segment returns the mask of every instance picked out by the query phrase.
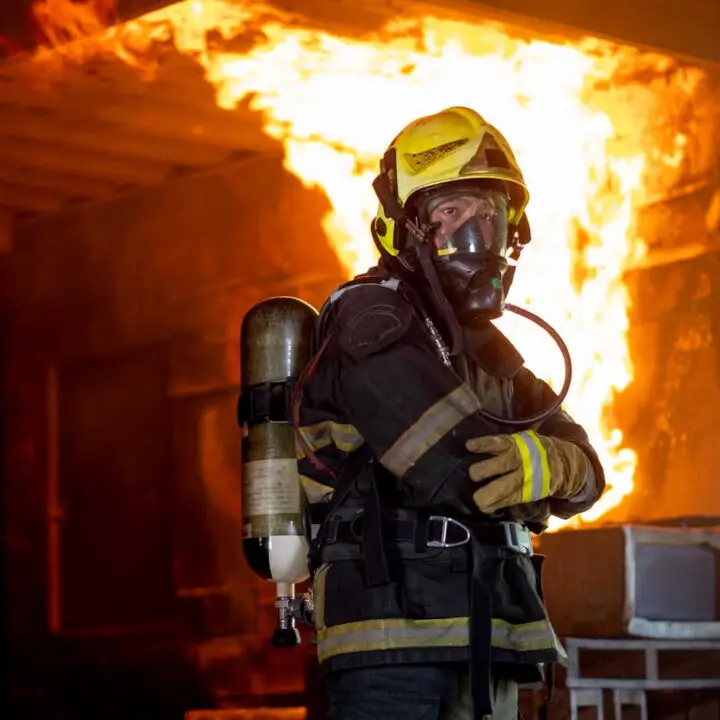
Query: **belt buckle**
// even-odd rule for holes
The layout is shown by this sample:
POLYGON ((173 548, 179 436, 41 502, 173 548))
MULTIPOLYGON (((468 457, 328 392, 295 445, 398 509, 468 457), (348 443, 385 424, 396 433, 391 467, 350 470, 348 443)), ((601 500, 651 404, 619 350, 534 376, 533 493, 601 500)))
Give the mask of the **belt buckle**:
POLYGON ((429 516, 429 522, 438 521, 442 523, 441 536, 441 540, 427 540, 426 545, 433 548, 451 548, 463 546, 469 542, 471 538, 471 532, 464 524, 452 518, 444 516, 429 516), (460 541, 454 542, 447 542, 448 526, 452 524, 463 530, 465 534, 465 538, 460 541))
POLYGON ((501 523, 503 528, 508 549, 521 555, 530 557, 534 554, 534 550, 529 530, 525 527, 515 522, 506 522, 501 523))
POLYGON ((340 517, 336 515, 331 515, 326 518, 324 523, 320 525, 319 533, 322 530, 321 540, 322 544, 333 544, 337 542, 340 517))

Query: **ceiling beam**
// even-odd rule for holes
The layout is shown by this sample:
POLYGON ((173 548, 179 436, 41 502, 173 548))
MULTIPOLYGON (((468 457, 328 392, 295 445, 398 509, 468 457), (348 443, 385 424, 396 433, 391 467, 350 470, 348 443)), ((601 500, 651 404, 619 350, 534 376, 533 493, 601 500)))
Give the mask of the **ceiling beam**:
POLYGON ((140 163, 108 153, 81 151, 59 142, 32 141, 11 136, 0 137, 0 164, 7 162, 59 173, 75 174, 112 181, 121 185, 153 185, 163 182, 172 170, 171 166, 147 161, 140 163))
POLYGON ((0 109, 0 137, 8 135, 53 143, 58 142, 83 150, 100 153, 110 151, 114 154, 175 165, 203 166, 216 164, 225 160, 232 150, 217 146, 193 141, 193 135, 186 140, 158 137, 123 129, 111 123, 71 117, 71 113, 47 111, 40 113, 36 110, 10 105, 0 109))
POLYGON ((155 106, 141 102, 134 103, 128 98, 120 98, 110 95, 107 103, 96 109, 93 114, 100 119, 147 135, 180 139, 191 137, 201 142, 239 150, 251 150, 257 152, 277 152, 279 144, 264 133, 257 114, 250 116, 241 109, 234 111, 225 111, 218 108, 214 108, 205 113, 196 115, 165 104, 155 106))
POLYGON ((51 193, 34 189, 23 188, 0 181, 0 206, 7 208, 13 208, 18 211, 34 213, 51 213, 60 211, 64 203, 64 198, 56 193, 51 193))
POLYGON ((100 178, 83 176, 76 173, 66 173, 52 172, 23 164, 5 161, 0 164, 0 182, 19 186, 23 188, 44 191, 56 192, 69 199, 102 200, 113 196, 118 188, 117 184, 100 178))
POLYGON ((192 108, 178 103, 155 101, 152 96, 144 97, 129 96, 110 88, 99 91, 91 86, 81 90, 65 89, 60 93, 52 89, 45 92, 33 92, 21 84, 2 82, 0 86, 0 120, 11 105, 32 109, 38 115, 45 114, 50 124, 56 114, 71 122, 80 119, 103 124, 109 132, 125 131, 150 137, 153 142, 158 139, 192 142, 232 150, 251 150, 257 152, 277 152, 280 144, 262 131, 262 120, 260 114, 248 110, 243 104, 231 111, 219 108, 215 104, 192 108))
MULTIPOLYGON (((249 151, 245 153, 236 152, 228 162, 213 166, 202 167, 187 173, 173 172, 158 187, 167 188, 176 183, 195 182, 197 177, 208 177, 212 175, 246 171, 247 176, 254 177, 253 161, 275 162, 279 168, 282 164, 282 154, 278 153, 272 156, 266 154, 260 155, 249 151)), ((59 212, 82 212, 86 207, 133 196, 148 197, 147 193, 152 191, 151 187, 136 185, 116 188, 111 195, 88 198, 85 202, 80 195, 69 196, 64 193, 57 192, 61 197, 62 206, 59 212)), ((43 215, 37 211, 33 217, 28 211, 27 215, 19 215, 14 219, 15 227, 25 227, 37 221, 42 222, 43 215)), ((32 186, 22 187, 29 193, 39 191, 49 194, 55 189, 49 185, 36 188, 32 186)), ((53 184, 60 174, 51 174, 43 169, 40 173, 44 179, 53 177, 53 184)), ((81 182, 94 181, 93 179, 82 177, 81 182)), ((16 180, 9 180, 8 184, 16 184, 16 180)), ((3 198, 0 193, 0 207, 3 203, 3 198)), ((0 168, 4 165, 0 156, 0 168)), ((106 183, 100 182, 101 186, 106 187, 106 183)), ((241 182, 237 187, 243 187, 241 182)))

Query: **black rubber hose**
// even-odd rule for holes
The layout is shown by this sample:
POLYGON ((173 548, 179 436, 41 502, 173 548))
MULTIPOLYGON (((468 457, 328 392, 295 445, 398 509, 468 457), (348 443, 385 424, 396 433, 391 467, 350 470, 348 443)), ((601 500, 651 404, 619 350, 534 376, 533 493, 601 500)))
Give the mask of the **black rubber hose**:
POLYGON ((531 321, 547 332, 556 343, 563 357, 565 373, 563 385, 555 401, 547 408, 536 414, 526 418, 516 419, 509 419, 496 416, 481 409, 479 414, 499 424, 515 427, 522 427, 541 422, 560 409, 568 393, 572 380, 572 362, 569 350, 559 333, 547 322, 530 311, 511 304, 506 304, 504 309, 531 321))

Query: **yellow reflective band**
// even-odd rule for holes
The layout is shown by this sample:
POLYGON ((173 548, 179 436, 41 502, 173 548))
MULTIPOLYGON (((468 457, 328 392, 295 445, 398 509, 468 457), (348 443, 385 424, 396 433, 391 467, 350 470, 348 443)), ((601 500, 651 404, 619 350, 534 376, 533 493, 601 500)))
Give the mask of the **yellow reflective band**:
POLYGON ((313 504, 317 503, 328 502, 332 497, 334 490, 331 486, 321 483, 306 475, 300 474, 299 476, 302 488, 309 503, 313 504))
POLYGON ((514 434, 513 437, 520 455, 522 463, 523 481, 521 500, 526 503, 531 501, 532 491, 533 476, 532 459, 530 454, 530 450, 524 438, 519 434, 514 434))
POLYGON ((353 425, 337 423, 333 421, 325 421, 312 425, 298 428, 298 432, 307 445, 314 451, 332 445, 345 452, 352 452, 356 450, 364 443, 364 439, 353 425))
POLYGON ((421 457, 462 421, 467 417, 481 409, 476 395, 463 383, 432 406, 410 427, 400 437, 380 459, 383 465, 400 478, 419 461, 421 457))
MULTIPOLYGON (((455 618, 420 620, 392 619, 363 621, 325 628, 317 632, 318 658, 321 663, 331 657, 342 654, 406 648, 451 647, 466 647, 469 643, 469 618, 455 618)), ((544 620, 514 625, 504 620, 492 619, 492 647, 520 652, 526 651, 557 650, 556 637, 549 622, 544 620)))
POLYGON ((542 499, 550 496, 550 470, 546 450, 536 433, 531 431, 528 434, 539 456, 541 469, 541 474, 540 489, 538 497, 532 499, 542 499))
POLYGON ((525 431, 511 436, 515 442, 522 460, 523 479, 522 502, 526 503, 539 500, 549 496, 550 474, 546 451, 535 431, 525 431))

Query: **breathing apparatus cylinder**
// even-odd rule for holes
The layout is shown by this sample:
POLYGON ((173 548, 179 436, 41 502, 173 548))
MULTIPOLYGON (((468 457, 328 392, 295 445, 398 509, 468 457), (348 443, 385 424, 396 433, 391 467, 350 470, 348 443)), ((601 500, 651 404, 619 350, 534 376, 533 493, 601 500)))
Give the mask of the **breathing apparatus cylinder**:
POLYGON ((256 304, 244 316, 241 329, 241 393, 238 404, 238 421, 242 431, 242 478, 243 552, 249 566, 259 577, 277 584, 276 606, 280 620, 272 639, 273 645, 280 647, 296 646, 301 642, 295 624, 295 585, 309 578, 307 563, 308 548, 303 519, 303 496, 298 473, 294 429, 290 421, 291 396, 294 384, 311 358, 313 330, 318 314, 312 306, 299 299, 288 297, 274 297, 256 304))

